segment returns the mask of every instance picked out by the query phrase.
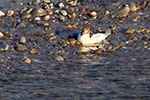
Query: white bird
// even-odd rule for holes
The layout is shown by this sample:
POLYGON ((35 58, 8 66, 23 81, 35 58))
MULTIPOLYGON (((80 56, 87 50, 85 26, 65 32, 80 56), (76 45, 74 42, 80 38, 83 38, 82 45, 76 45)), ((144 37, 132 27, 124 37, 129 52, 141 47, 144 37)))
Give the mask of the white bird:
POLYGON ((106 31, 105 34, 101 33, 92 34, 90 30, 90 27, 86 26, 84 27, 82 32, 78 34, 78 41, 84 45, 98 44, 99 43, 106 39, 111 33, 111 31, 109 30, 106 31))

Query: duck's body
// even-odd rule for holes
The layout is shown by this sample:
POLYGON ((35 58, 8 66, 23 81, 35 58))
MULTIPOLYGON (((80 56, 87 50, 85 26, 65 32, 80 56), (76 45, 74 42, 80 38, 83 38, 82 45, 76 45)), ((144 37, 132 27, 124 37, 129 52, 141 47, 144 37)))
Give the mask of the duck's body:
POLYGON ((91 37, 90 35, 91 33, 89 27, 87 27, 83 29, 83 32, 79 33, 78 37, 78 41, 84 45, 97 44, 101 42, 107 38, 111 33, 110 30, 106 31, 105 34, 101 33, 97 33, 92 35, 91 37))

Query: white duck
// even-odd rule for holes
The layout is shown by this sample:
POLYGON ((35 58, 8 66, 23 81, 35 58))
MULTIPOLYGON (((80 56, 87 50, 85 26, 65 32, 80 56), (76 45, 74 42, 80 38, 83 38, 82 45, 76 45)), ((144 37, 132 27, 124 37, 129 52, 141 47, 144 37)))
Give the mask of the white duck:
POLYGON ((107 38, 111 33, 111 31, 109 30, 106 31, 105 34, 101 33, 93 34, 91 37, 91 34, 90 27, 86 26, 84 27, 82 32, 78 34, 78 41, 84 45, 88 45, 97 44, 101 42, 107 38))

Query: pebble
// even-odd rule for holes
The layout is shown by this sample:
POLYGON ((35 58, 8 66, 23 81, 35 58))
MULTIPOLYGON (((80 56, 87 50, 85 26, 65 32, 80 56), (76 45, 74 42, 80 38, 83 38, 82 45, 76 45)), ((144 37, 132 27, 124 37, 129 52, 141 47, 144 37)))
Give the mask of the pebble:
POLYGON ((0 33, 0 38, 3 38, 4 36, 4 35, 1 31, 0 33))
POLYGON ((33 8, 30 8, 26 10, 26 13, 29 14, 33 11, 33 8))
POLYGON ((135 31, 135 29, 129 28, 127 28, 125 32, 125 34, 133 34, 135 31))
POLYGON ((17 48, 18 51, 22 52, 26 50, 27 48, 23 45, 18 45, 17 48))
POLYGON ((63 16, 67 16, 67 11, 65 10, 61 10, 60 12, 63 16))
POLYGON ((40 21, 42 19, 40 17, 36 17, 35 16, 34 21, 40 21))
POLYGON ((97 13, 94 11, 93 10, 90 14, 91 17, 93 17, 97 16, 97 13))
POLYGON ((9 49, 9 45, 7 44, 5 44, 1 46, 0 51, 3 52, 8 50, 9 49))
POLYGON ((17 28, 26 28, 27 26, 24 22, 20 22, 17 26, 17 28))
POLYGON ((32 15, 30 14, 26 14, 21 17, 24 19, 28 19, 32 17, 32 15))
POLYGON ((61 56, 57 56, 56 59, 58 61, 64 61, 64 58, 61 56))
POLYGON ((30 54, 34 54, 38 52, 37 51, 35 48, 32 48, 29 52, 30 54))
POLYGON ((64 16, 60 15, 59 17, 60 21, 64 22, 68 19, 64 16))
POLYGON ((72 46, 76 45, 76 40, 73 38, 70 39, 68 44, 70 45, 74 45, 72 46))
POLYGON ((61 7, 61 9, 65 7, 65 6, 61 1, 58 5, 60 9, 61 7))
POLYGON ((44 0, 45 3, 50 3, 52 1, 50 0, 44 0))
POLYGON ((33 16, 43 16, 47 15, 47 13, 44 9, 40 8, 38 8, 32 11, 33 16))
POLYGON ((45 15, 47 16, 44 16, 43 20, 47 21, 50 20, 50 15, 45 15))
POLYGON ((110 13, 107 9, 105 12, 105 15, 109 15, 110 13))
POLYGON ((23 44, 26 43, 26 38, 23 36, 22 36, 19 41, 19 42, 23 44))
POLYGON ((32 61, 28 58, 26 58, 24 62, 28 64, 32 63, 30 62, 32 61))
POLYGON ((103 53, 102 49, 98 49, 97 51, 96 49, 96 54, 102 54, 103 53))
POLYGON ((129 6, 126 4, 126 5, 123 6, 125 7, 121 7, 123 8, 118 11, 115 11, 115 16, 118 17, 127 17, 130 10, 129 6))
POLYGON ((0 17, 4 17, 5 15, 6 14, 2 11, 0 11, 0 17))
POLYGON ((5 15, 9 17, 14 16, 15 12, 16 11, 10 10, 8 10, 7 14, 5 15))
POLYGON ((135 3, 133 2, 131 2, 129 6, 130 7, 130 11, 133 12, 137 11, 137 8, 135 3))

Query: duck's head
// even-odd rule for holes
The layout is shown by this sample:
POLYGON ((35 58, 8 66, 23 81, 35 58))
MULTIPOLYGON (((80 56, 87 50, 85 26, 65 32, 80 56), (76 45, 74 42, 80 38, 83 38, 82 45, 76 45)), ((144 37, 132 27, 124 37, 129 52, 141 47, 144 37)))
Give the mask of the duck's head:
POLYGON ((85 26, 83 29, 82 34, 90 34, 90 27, 89 26, 85 26))

